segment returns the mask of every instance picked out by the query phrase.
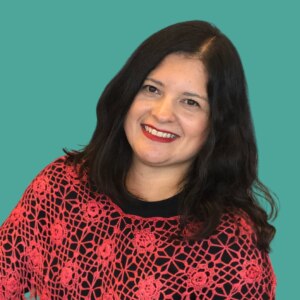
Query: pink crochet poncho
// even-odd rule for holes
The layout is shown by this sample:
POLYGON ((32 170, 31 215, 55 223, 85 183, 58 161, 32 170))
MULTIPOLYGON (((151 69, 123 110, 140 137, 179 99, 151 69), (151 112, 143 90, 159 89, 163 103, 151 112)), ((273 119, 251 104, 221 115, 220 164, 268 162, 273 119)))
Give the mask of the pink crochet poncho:
POLYGON ((177 231, 179 218, 176 214, 177 196, 157 202, 146 202, 136 199, 129 206, 122 208, 105 195, 92 191, 85 179, 79 180, 73 168, 65 164, 65 158, 60 158, 49 165, 34 179, 25 192, 21 200, 0 229, 0 299, 25 299, 24 294, 29 291, 43 300, 70 299, 101 299, 105 300, 128 299, 148 300, 167 299, 201 299, 205 300, 264 299, 275 299, 275 276, 267 253, 260 251, 255 244, 253 231, 248 221, 240 216, 224 214, 215 234, 198 242, 171 239, 172 234, 177 231))

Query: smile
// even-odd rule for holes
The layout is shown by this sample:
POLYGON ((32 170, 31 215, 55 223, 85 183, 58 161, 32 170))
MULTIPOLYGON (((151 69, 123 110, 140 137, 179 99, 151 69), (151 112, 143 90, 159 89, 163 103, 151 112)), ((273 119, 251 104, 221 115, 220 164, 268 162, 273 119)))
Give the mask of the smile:
POLYGON ((170 133, 159 131, 146 125, 144 125, 145 130, 149 133, 156 136, 166 138, 174 138, 177 136, 175 135, 170 133))
POLYGON ((180 136, 177 135, 169 132, 167 132, 158 130, 150 126, 143 124, 142 126, 142 130, 145 136, 150 139, 154 141, 165 143, 169 143, 173 141, 180 136))

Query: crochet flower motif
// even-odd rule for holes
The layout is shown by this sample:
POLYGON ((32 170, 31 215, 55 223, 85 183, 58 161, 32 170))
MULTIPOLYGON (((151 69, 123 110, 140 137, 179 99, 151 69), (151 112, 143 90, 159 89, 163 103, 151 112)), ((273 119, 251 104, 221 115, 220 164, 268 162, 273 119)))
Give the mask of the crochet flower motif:
POLYGON ((62 242, 65 236, 66 232, 65 226, 66 227, 65 223, 59 220, 56 220, 51 226, 51 237, 54 243, 58 245, 62 244, 62 242))
POLYGON ((197 268, 190 268, 187 273, 188 278, 187 281, 188 286, 190 286, 197 290, 198 290, 204 287, 210 280, 210 272, 208 266, 204 264, 200 264, 197 268))
POLYGON ((77 265, 73 262, 72 261, 68 261, 61 270, 60 276, 60 280, 61 284, 65 287, 72 288, 77 281, 78 279, 78 275, 77 271, 78 269, 77 265))
POLYGON ((27 255, 29 259, 29 265, 36 273, 41 274, 42 274, 43 264, 43 257, 41 253, 40 252, 40 247, 37 243, 31 242, 30 246, 27 250, 27 255))
MULTIPOLYGON (((3 294, 3 299, 16 299, 16 298, 19 293, 20 288, 21 290, 20 281, 20 277, 17 271, 11 271, 4 277, 6 278, 2 278, 2 282, 0 281, 5 289, 4 296, 3 294), (17 288, 16 290, 16 287, 19 287, 19 289, 17 288)), ((0 284, 2 292, 3 290, 0 284)))
POLYGON ((40 295, 39 299, 42 300, 51 300, 51 298, 50 293, 47 288, 44 288, 41 295, 40 295))
POLYGON ((12 212, 10 218, 11 221, 16 225, 20 224, 18 223, 20 222, 24 219, 23 212, 24 214, 25 210, 22 206, 17 206, 12 212))
POLYGON ((152 252, 155 250, 156 246, 156 239, 154 233, 149 229, 144 229, 142 230, 136 230, 134 234, 134 240, 133 242, 135 246, 140 253, 152 252))
POLYGON ((80 181, 78 177, 78 175, 75 170, 73 166, 68 165, 68 166, 64 167, 66 168, 66 173, 68 178, 71 180, 72 184, 76 184, 75 185, 80 183, 80 181))
POLYGON ((202 223, 198 221, 194 221, 189 223, 188 223, 183 230, 183 235, 185 238, 189 238, 193 236, 199 229, 202 225, 202 223))
POLYGON ((110 291, 104 293, 101 299, 102 300, 120 300, 120 299, 117 293, 112 290, 108 290, 110 291))
POLYGON ((250 232, 251 230, 251 228, 249 224, 244 218, 240 218, 239 221, 240 225, 244 228, 245 231, 250 232))
POLYGON ((46 176, 44 176, 40 175, 42 176, 37 177, 33 183, 32 188, 33 186, 33 190, 36 197, 47 196, 45 195, 51 192, 51 187, 49 184, 50 181, 48 177, 46 176))
POLYGON ((251 222, 248 217, 244 214, 244 216, 236 216, 236 222, 237 228, 239 231, 241 235, 249 236, 250 235, 254 234, 252 227, 251 222))
POLYGON ((82 208, 84 212, 84 216, 87 220, 94 221, 98 221, 100 217, 105 216, 105 212, 102 210, 100 213, 100 209, 98 201, 92 200, 85 204, 83 204, 82 208))
POLYGON ((243 270, 241 271, 241 275, 247 283, 252 283, 260 280, 262 272, 262 268, 261 267, 256 260, 252 260, 250 261, 245 261, 243 265, 243 270))
POLYGON ((138 289, 139 288, 137 292, 138 299, 143 300, 155 300, 159 298, 159 296, 162 285, 160 281, 155 279, 154 276, 149 276, 148 278, 140 281, 138 285, 138 289))
POLYGON ((103 241, 103 242, 97 249, 97 253, 99 261, 99 263, 103 265, 103 266, 107 266, 109 262, 113 261, 115 257, 115 245, 113 241, 109 239, 107 239, 103 241))

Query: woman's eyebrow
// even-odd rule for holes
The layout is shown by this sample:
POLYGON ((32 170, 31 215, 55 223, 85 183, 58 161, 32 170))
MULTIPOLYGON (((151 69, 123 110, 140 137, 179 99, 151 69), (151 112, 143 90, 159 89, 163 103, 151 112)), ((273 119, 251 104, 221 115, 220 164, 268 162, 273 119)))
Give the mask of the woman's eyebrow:
POLYGON ((184 92, 183 95, 187 96, 196 97, 205 101, 208 101, 208 98, 204 96, 201 96, 197 94, 188 92, 184 92))
POLYGON ((161 86, 165 86, 164 85, 161 81, 153 79, 148 77, 149 78, 144 79, 150 81, 151 81, 161 86))
MULTIPOLYGON (((188 92, 184 92, 183 95, 187 96, 196 97, 203 100, 208 101, 208 98, 204 96, 201 96, 195 93, 188 92)), ((164 85, 161 81, 151 78, 147 77, 149 78, 144 79, 150 81, 151 81, 163 87, 164 85)))

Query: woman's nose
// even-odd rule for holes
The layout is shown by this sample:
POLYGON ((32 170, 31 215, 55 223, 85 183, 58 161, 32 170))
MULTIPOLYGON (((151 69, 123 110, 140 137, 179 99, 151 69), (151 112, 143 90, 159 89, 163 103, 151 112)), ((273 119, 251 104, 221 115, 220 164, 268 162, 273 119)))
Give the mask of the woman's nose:
POLYGON ((170 122, 174 121, 175 117, 175 115, 174 106, 172 100, 169 98, 166 97, 159 99, 154 105, 152 109, 152 114, 155 119, 160 122, 170 122))

